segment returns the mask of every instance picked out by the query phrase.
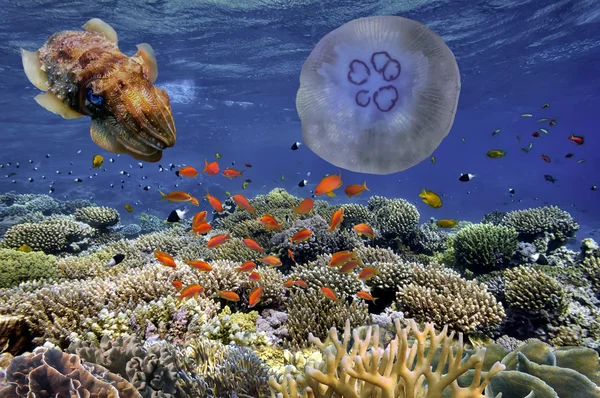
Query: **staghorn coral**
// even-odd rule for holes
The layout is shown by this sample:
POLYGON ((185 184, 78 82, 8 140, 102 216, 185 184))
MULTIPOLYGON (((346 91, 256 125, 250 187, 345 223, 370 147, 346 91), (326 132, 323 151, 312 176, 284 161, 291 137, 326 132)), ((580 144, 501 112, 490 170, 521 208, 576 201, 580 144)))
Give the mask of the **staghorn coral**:
POLYGON ((523 210, 519 210, 508 212, 502 220, 501 224, 515 229, 519 235, 519 240, 533 243, 540 252, 547 253, 554 250, 563 245, 570 239, 579 228, 579 226, 568 212, 562 210, 556 206, 545 206, 523 210))
POLYGON ((47 220, 40 223, 26 223, 15 225, 6 232, 2 246, 10 248, 18 248, 23 245, 27 245, 36 251, 42 251, 48 254, 53 254, 71 250, 72 251, 79 251, 83 245, 87 245, 89 239, 93 236, 94 232, 92 228, 84 224, 68 220, 63 220, 55 219, 53 220, 47 220))
POLYGON ((444 268, 424 267, 418 264, 413 264, 412 282, 405 286, 400 286, 397 293, 397 307, 410 317, 414 317, 418 321, 432 321, 436 324, 443 324, 456 331, 467 333, 484 332, 492 330, 499 326, 505 315, 503 307, 487 290, 486 286, 475 281, 468 281, 461 278, 454 272, 444 268))
POLYGON ((380 232, 382 238, 387 239, 393 239, 397 238, 403 241, 407 239, 413 231, 417 228, 420 216, 419 212, 415 206, 407 201, 402 199, 390 199, 383 197, 373 196, 368 199, 367 207, 373 214, 375 225, 380 232))
POLYGON ((52 255, 47 255, 41 252, 31 252, 27 253, 11 249, 0 249, 0 288, 3 288, 15 286, 24 281, 39 279, 45 279, 54 280, 59 279, 63 276, 58 270, 56 257, 52 255))
POLYGON ((489 272, 507 266, 517 247, 517 233, 511 228, 503 226, 497 226, 490 224, 475 224, 464 228, 457 233, 453 243, 454 252, 457 263, 465 267, 470 271, 476 274, 489 272))
POLYGON ((370 318, 368 312, 367 306, 364 301, 354 300, 350 303, 346 299, 345 294, 336 291, 339 300, 333 301, 325 297, 318 289, 308 288, 302 290, 297 288, 291 292, 288 307, 288 322, 287 327, 291 346, 299 348, 307 345, 309 332, 324 339, 330 327, 340 327, 348 320, 356 326, 368 323, 370 318))
POLYGON ((7 370, 7 385, 0 390, 0 397, 6 398, 19 397, 47 397, 51 396, 62 397, 126 397, 133 398, 142 397, 135 389, 133 385, 118 375, 109 371, 100 365, 84 362, 80 362, 80 358, 76 355, 64 353, 57 349, 49 349, 45 347, 39 347, 32 353, 24 354, 13 359, 7 370))
POLYGON ((484 397, 483 392, 492 377, 503 370, 505 366, 499 363, 494 364, 482 381, 480 378, 486 350, 480 349, 462 362, 464 350, 461 333, 456 352, 450 347, 455 333, 448 334, 446 326, 441 333, 436 334, 432 324, 427 324, 421 332, 413 320, 405 329, 395 320, 396 338, 386 346, 380 343, 380 335, 378 326, 368 326, 362 339, 358 329, 351 332, 350 321, 346 322, 344 331, 341 341, 335 328, 329 330, 329 345, 311 335, 309 340, 322 351, 324 361, 305 366, 305 376, 294 377, 287 372, 278 380, 272 376, 269 381, 273 397, 308 397, 321 398, 340 395, 349 398, 376 396, 387 398, 399 397, 414 398, 421 396, 432 398, 440 398, 445 390, 450 390, 453 398, 477 398, 484 397), (469 385, 461 387, 457 382, 457 378, 474 367, 476 375, 469 385), (407 339, 411 332, 416 341, 411 344, 407 339), (429 349, 426 354, 423 347, 429 341, 429 349), (435 358, 438 351, 440 356, 435 358))

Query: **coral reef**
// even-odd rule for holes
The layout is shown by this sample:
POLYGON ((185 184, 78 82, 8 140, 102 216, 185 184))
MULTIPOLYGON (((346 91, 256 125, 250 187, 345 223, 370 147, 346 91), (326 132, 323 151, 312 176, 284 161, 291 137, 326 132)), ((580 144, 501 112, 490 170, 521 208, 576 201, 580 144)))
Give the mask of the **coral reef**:
POLYGON ((44 221, 40 223, 26 223, 15 225, 7 231, 2 242, 2 246, 16 249, 26 244, 36 251, 42 251, 48 254, 54 254, 66 251, 76 252, 81 250, 89 244, 89 240, 94 234, 93 229, 85 224, 67 220, 54 219, 44 221))
POLYGON ((453 246, 456 262, 476 274, 485 273, 507 266, 517 247, 517 234, 513 229, 503 226, 496 226, 492 224, 475 224, 462 229, 457 233, 453 242, 453 246))
POLYGON ((3 288, 15 286, 24 281, 40 279, 60 279, 62 276, 57 266, 57 260, 55 256, 51 255, 47 255, 41 252, 23 252, 11 249, 0 249, 0 288, 3 288))
POLYGON ((104 229, 117 224, 120 219, 118 211, 112 208, 106 207, 93 206, 81 208, 76 210, 74 216, 77 221, 83 222, 95 228, 104 229))
POLYGON ((368 201, 367 207, 372 212, 375 225, 380 232, 382 238, 392 240, 398 239, 403 242, 408 239, 418 226, 420 215, 416 207, 407 201, 402 199, 390 199, 378 196, 372 196, 368 201))

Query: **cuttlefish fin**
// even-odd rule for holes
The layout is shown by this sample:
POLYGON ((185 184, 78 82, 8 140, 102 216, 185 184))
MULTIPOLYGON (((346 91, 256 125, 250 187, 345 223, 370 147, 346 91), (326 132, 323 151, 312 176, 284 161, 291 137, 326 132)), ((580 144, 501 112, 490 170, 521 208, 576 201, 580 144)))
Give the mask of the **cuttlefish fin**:
POLYGON ((49 89, 49 85, 46 73, 41 69, 41 63, 39 59, 39 51, 32 52, 25 50, 21 48, 22 63, 25 72, 28 79, 34 86, 43 91, 47 91, 49 89))
POLYGON ((34 99, 37 103, 47 110, 53 113, 61 115, 64 119, 73 119, 78 118, 84 116, 84 115, 70 108, 59 99, 51 92, 47 92, 42 94, 37 95, 34 99))
POLYGON ((101 119, 93 119, 90 129, 90 134, 92 139, 95 144, 112 153, 121 154, 128 154, 138 160, 153 162, 159 161, 162 157, 162 150, 149 155, 144 155, 135 153, 127 149, 124 145, 120 143, 117 137, 110 132, 110 125, 101 119))
POLYGON ((148 71, 149 76, 148 77, 151 82, 153 82, 157 79, 158 73, 158 67, 153 48, 149 44, 145 43, 137 44, 138 52, 133 57, 139 57, 143 60, 146 67, 148 71))
POLYGON ((118 46, 118 37, 116 31, 108 24, 100 19, 96 18, 92 18, 81 27, 89 32, 94 32, 102 34, 109 40, 113 42, 118 46))

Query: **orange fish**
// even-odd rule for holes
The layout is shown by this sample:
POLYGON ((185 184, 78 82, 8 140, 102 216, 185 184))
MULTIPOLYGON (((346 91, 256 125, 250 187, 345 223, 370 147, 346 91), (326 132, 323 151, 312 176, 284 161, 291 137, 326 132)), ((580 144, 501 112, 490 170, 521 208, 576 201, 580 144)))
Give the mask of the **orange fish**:
POLYGON ((189 201, 192 205, 197 206, 199 206, 199 202, 197 198, 193 197, 190 197, 190 201, 189 201))
POLYGON ((288 288, 293 286, 294 284, 294 280, 292 279, 291 279, 287 280, 287 281, 283 283, 284 287, 288 288))
POLYGON ((264 225, 267 230, 281 230, 281 226, 277 221, 275 218, 268 214, 265 214, 264 216, 259 219, 259 223, 264 225))
POLYGON ((255 305, 259 303, 262 295, 263 289, 261 286, 259 286, 256 288, 250 293, 249 298, 249 303, 248 307, 251 308, 255 306, 255 305))
POLYGON ((326 195, 330 197, 334 197, 337 195, 333 191, 341 187, 343 183, 341 179, 341 170, 339 175, 330 175, 323 177, 323 178, 314 190, 313 193, 316 196, 326 195))
POLYGON ((188 202, 192 198, 190 194, 180 191, 171 192, 165 195, 162 191, 158 191, 162 196, 161 200, 166 200, 170 202, 188 202))
POLYGON ((178 169, 177 175, 180 176, 192 178, 197 177, 198 173, 198 171, 193 167, 189 166, 185 166, 183 167, 178 169))
POLYGON ((193 227, 193 229, 191 232, 195 234, 205 235, 206 234, 212 230, 212 226, 206 222, 195 227, 193 227))
POLYGON ((355 252, 356 250, 351 251, 345 250, 347 251, 339 251, 333 254, 329 264, 329 266, 339 266, 344 264, 352 259, 355 259, 355 252))
POLYGON ((219 173, 219 166, 217 162, 215 161, 214 161, 210 163, 205 159, 205 166, 203 172, 207 173, 209 175, 215 175, 219 173))
POLYGON ((256 264, 254 262, 250 261, 246 261, 239 267, 235 269, 239 272, 251 272, 256 268, 256 264))
POLYGON ((249 278, 252 280, 257 281, 261 279, 261 275, 256 272, 252 272, 249 274, 249 278))
POLYGON ((183 287, 182 282, 179 280, 174 280, 172 283, 172 284, 177 290, 181 290, 183 287))
POLYGON ((221 201, 217 199, 217 198, 213 196, 207 191, 207 193, 205 197, 213 208, 213 209, 219 213, 223 213, 223 207, 221 201))
POLYGON ((289 249, 287 250, 288 254, 288 255, 293 262, 296 263, 293 253, 291 249, 289 249))
POLYGON ((328 229, 329 231, 333 231, 340 225, 343 220, 344 213, 344 209, 342 208, 334 212, 331 219, 330 226, 328 229))
POLYGON ((353 229, 360 236, 364 235, 372 239, 374 239, 375 235, 371 227, 366 224, 362 223, 354 226, 353 229))
POLYGON ((358 277, 359 279, 367 281, 368 280, 372 279, 377 273, 377 269, 372 267, 366 267, 359 272, 358 277))
POLYGON ((216 235, 209 239, 207 243, 207 247, 209 248, 213 248, 218 246, 222 244, 227 240, 229 239, 230 233, 226 233, 228 234, 224 234, 216 235))
POLYGON ((349 197, 350 200, 354 196, 360 195, 363 191, 369 191, 369 190, 366 185, 366 180, 362 185, 356 184, 346 186, 345 190, 345 194, 349 197))
POLYGON ((265 251, 264 250, 257 242, 250 238, 244 238, 243 241, 244 245, 250 249, 253 250, 261 252, 265 251))
POLYGON ((247 210, 253 214, 255 214, 255 208, 252 207, 246 197, 240 194, 232 195, 232 199, 237 203, 237 205, 247 210))
POLYGON ((362 299, 371 301, 374 303, 376 302, 377 298, 373 298, 369 293, 364 291, 361 291, 356 293, 357 296, 362 299))
POLYGON ((351 260, 343 264, 339 270, 340 273, 349 273, 353 271, 360 263, 359 260, 351 260))
POLYGON ((329 288, 327 287, 321 287, 320 289, 325 297, 326 297, 332 300, 337 301, 338 299, 334 292, 329 288))
POLYGON ((208 263, 204 261, 198 260, 191 260, 193 261, 188 261, 185 263, 200 271, 207 272, 212 270, 212 266, 208 263))
POLYGON ((207 211, 203 211, 195 214, 192 220, 192 228, 195 228, 202 224, 206 223, 207 211))
POLYGON ((306 214, 313 208, 314 204, 314 203, 313 199, 309 197, 309 198, 304 199, 298 206, 294 208, 294 215, 301 214, 306 214))
POLYGON ((312 235, 312 232, 308 229, 305 228, 297 232, 291 237, 290 238, 290 242, 291 244, 305 241, 309 239, 312 235))
POLYGON ((157 248, 154 253, 155 258, 161 263, 166 266, 172 267, 175 268, 176 264, 173 257, 157 248))
POLYGON ((238 177, 242 177, 242 172, 243 174, 244 170, 240 171, 236 170, 232 168, 226 168, 223 172, 223 173, 221 174, 230 179, 238 177))
POLYGON ((260 261, 268 265, 277 267, 282 265, 282 263, 279 258, 271 255, 260 259, 260 261))
POLYGON ((295 281, 294 280, 295 285, 302 287, 308 287, 308 284, 305 282, 299 279, 295 281))
POLYGON ((239 301, 240 299, 239 295, 236 293, 232 291, 219 291, 218 289, 218 296, 226 300, 231 301, 239 301))
POLYGON ((194 296, 195 298, 196 296, 204 291, 203 287, 197 284, 193 284, 193 285, 188 286, 180 292, 180 295, 178 296, 179 300, 180 300, 194 296))

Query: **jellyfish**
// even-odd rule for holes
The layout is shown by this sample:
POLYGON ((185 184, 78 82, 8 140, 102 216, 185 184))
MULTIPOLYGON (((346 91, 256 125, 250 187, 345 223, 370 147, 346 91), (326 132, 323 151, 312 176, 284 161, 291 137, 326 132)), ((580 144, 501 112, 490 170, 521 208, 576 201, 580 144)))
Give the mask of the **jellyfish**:
POLYGON ((441 37, 419 22, 397 16, 375 16, 350 21, 324 36, 312 51, 302 67, 296 105, 301 122, 303 141, 315 154, 335 166, 357 172, 385 175, 405 170, 428 158, 448 134, 454 121, 460 90, 460 75, 455 57, 441 37))

